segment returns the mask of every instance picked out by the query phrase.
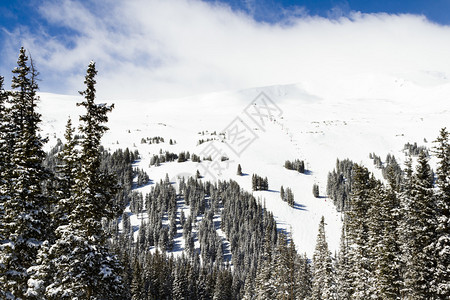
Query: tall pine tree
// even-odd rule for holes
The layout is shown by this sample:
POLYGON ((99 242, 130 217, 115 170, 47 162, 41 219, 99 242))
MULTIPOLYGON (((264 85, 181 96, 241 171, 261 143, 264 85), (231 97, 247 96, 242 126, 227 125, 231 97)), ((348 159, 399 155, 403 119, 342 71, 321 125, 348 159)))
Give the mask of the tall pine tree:
POLYGON ((319 232, 317 237, 316 246, 313 257, 313 272, 312 299, 323 300, 334 299, 336 298, 335 291, 334 274, 332 261, 330 252, 328 248, 328 244, 326 240, 325 231, 325 223, 323 215, 319 225, 319 232))
POLYGON ((45 141, 39 134, 40 114, 36 112, 37 105, 39 98, 36 94, 38 89, 37 80, 37 72, 26 54, 25 48, 21 48, 18 60, 18 65, 13 71, 11 98, 9 98, 9 126, 6 139, 9 148, 6 153, 12 164, 6 170, 6 177, 2 179, 7 181, 7 195, 3 201, 3 208, 4 212, 2 234, 3 238, 0 244, 0 294, 6 297, 15 298, 23 298, 27 290, 28 270, 34 264, 38 250, 47 235, 48 221, 48 210, 49 206, 48 199, 43 193, 42 184, 48 174, 42 164, 46 154, 42 149, 45 141))
POLYGON ((375 181, 366 168, 356 164, 353 166, 352 189, 352 193, 350 198, 348 211, 346 211, 346 236, 349 249, 348 256, 350 269, 349 274, 352 284, 352 299, 366 299, 369 297, 370 285, 369 281, 372 267, 369 255, 368 238, 368 219, 367 214, 370 207, 372 189, 375 187, 375 181))
POLYGON ((442 299, 450 299, 450 211, 450 153, 449 134, 445 127, 440 132, 440 134, 436 141, 435 154, 438 159, 437 178, 436 182, 439 189, 436 195, 436 235, 435 244, 433 248, 436 259, 436 267, 432 286, 438 297, 442 299))
MULTIPOLYGON (((100 139, 108 128, 104 125, 108 120, 107 113, 112 110, 112 106, 95 103, 95 77, 97 73, 94 62, 90 62, 85 79, 86 90, 80 93, 86 98, 80 105, 86 108, 86 114, 80 117, 81 124, 79 129, 83 135, 80 159, 81 168, 77 171, 76 179, 72 188, 70 197, 72 210, 68 212, 68 224, 59 226, 56 231, 57 239, 55 243, 49 250, 49 267, 40 270, 52 270, 51 278, 45 283, 45 296, 54 299, 121 299, 124 294, 124 288, 121 276, 122 270, 118 258, 110 253, 106 243, 106 236, 101 224, 102 218, 111 218, 117 216, 112 199, 114 192, 113 181, 112 177, 100 171, 100 139)), ((29 295, 43 297, 38 293, 44 289, 38 289, 32 284, 37 282, 31 280, 29 295)), ((46 280, 49 274, 44 274, 37 276, 39 280, 46 280)))
POLYGON ((411 299, 434 299, 432 287, 435 260, 433 256, 433 242, 435 239, 435 228, 436 230, 434 215, 435 211, 433 189, 433 177, 431 169, 428 163, 428 156, 423 152, 421 152, 417 162, 416 170, 410 179, 411 183, 408 187, 410 190, 404 193, 406 205, 406 212, 404 229, 410 237, 404 240, 404 250, 405 270, 404 279, 407 296, 411 299))

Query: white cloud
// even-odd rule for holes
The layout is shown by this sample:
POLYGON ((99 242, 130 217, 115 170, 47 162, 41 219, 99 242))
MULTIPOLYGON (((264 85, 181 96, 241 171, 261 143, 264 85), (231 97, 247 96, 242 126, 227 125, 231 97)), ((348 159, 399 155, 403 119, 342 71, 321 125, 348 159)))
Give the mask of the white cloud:
POLYGON ((347 75, 369 72, 392 74, 450 74, 450 28, 430 23, 423 16, 349 13, 347 17, 327 18, 290 15, 289 25, 257 23, 248 15, 242 12, 233 12, 228 6, 191 0, 170 0, 160 1, 130 0, 115 1, 109 0, 93 2, 87 6, 78 1, 46 1, 41 9, 43 16, 52 24, 65 27, 75 34, 64 41, 46 34, 32 35, 22 32, 21 38, 26 47, 30 49, 41 71, 43 80, 49 80, 55 86, 59 84, 74 92, 83 88, 84 69, 90 60, 96 60, 99 71, 98 90, 102 96, 112 98, 159 98, 180 96, 229 89, 238 89, 256 86, 301 82, 328 81, 347 75), (49 70, 57 70, 52 75, 49 70))

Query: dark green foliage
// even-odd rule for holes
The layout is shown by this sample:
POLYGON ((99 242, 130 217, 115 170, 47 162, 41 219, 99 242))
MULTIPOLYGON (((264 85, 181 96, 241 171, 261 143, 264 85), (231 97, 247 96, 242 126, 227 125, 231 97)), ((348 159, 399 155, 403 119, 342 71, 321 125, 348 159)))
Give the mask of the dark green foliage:
POLYGON ((439 297, 444 298, 450 298, 450 271, 448 267, 450 264, 450 153, 449 134, 445 127, 443 128, 435 142, 436 144, 434 152, 439 161, 436 176, 437 174, 436 183, 440 190, 436 194, 436 206, 437 214, 436 218, 437 222, 436 227, 436 239, 434 243, 434 255, 437 259, 435 273, 435 278, 433 282, 433 288, 439 297))
POLYGON ((333 201, 336 207, 337 211, 345 211, 348 207, 348 199, 350 195, 352 187, 352 172, 354 164, 351 160, 345 159, 341 161, 338 158, 336 162, 336 167, 333 171, 328 173, 327 188, 327 194, 333 201))
POLYGON ((268 190, 269 186, 268 185, 268 181, 267 177, 263 178, 255 174, 253 174, 252 177, 252 189, 255 191, 264 190, 268 190))
POLYGON ((388 179, 389 176, 391 178, 388 180, 394 180, 396 185, 396 186, 400 187, 401 185, 401 181, 403 176, 403 172, 394 155, 388 154, 384 163, 383 162, 380 157, 375 154, 376 153, 371 153, 369 158, 373 158, 374 162, 374 164, 377 168, 382 170, 382 172, 383 178, 388 179))
POLYGON ((323 215, 319 225, 319 232, 317 238, 316 246, 313 257, 313 274, 312 295, 312 299, 333 299, 335 294, 334 272, 331 257, 331 253, 328 249, 328 244, 326 240, 325 233, 325 224, 323 215))
POLYGON ((179 164, 180 162, 184 162, 187 161, 186 154, 185 152, 180 152, 178 156, 178 160, 179 164))
POLYGON ((405 262, 406 266, 405 279, 405 286, 409 294, 416 298, 429 299, 433 298, 432 286, 435 264, 433 257, 433 242, 436 236, 435 206, 433 192, 433 178, 426 154, 423 151, 419 156, 416 169, 411 179, 410 190, 404 195, 403 199, 406 203, 405 207, 406 209, 405 215, 406 219, 404 231, 410 236, 414 236, 414 239, 405 240, 405 262))
POLYGON ((289 206, 294 207, 295 204, 294 195, 291 189, 292 188, 287 187, 287 188, 282 190, 283 192, 280 191, 280 196, 282 193, 282 200, 288 203, 289 206))
POLYGON ((28 57, 24 48, 21 48, 16 68, 13 70, 12 91, 7 93, 0 86, 1 112, 5 118, 1 120, 2 124, 2 152, 2 200, 2 204, 0 252, 0 296, 8 298, 23 298, 26 292, 29 275, 27 269, 34 265, 39 247, 49 234, 48 229, 48 209, 50 205, 49 197, 44 192, 42 183, 49 178, 49 174, 42 165, 46 155, 42 149, 45 140, 39 136, 40 115, 36 110, 39 98, 36 94, 38 88, 37 83, 37 73, 32 62, 28 57), (5 109, 5 101, 7 100, 9 109, 5 109))
POLYGON ((337 266, 337 294, 339 299, 445 299, 449 296, 448 250, 446 244, 449 240, 447 230, 448 197, 446 196, 449 179, 448 173, 449 157, 448 133, 443 128, 436 142, 435 154, 438 160, 436 184, 433 172, 428 163, 428 155, 424 152, 420 153, 413 171, 411 158, 406 163, 406 170, 399 172, 394 156, 388 156, 385 163, 386 186, 376 179, 364 168, 357 165, 353 165, 352 192, 348 207, 345 212, 343 232, 337 266))
POLYGON ((90 63, 85 80, 86 90, 80 93, 86 98, 80 105, 86 107, 86 114, 80 117, 81 124, 79 129, 83 136, 79 161, 81 167, 76 171, 74 184, 71 188, 71 210, 66 212, 68 219, 67 225, 61 225, 56 230, 56 240, 53 246, 48 249, 43 248, 40 254, 48 260, 41 260, 41 265, 35 267, 33 282, 42 282, 38 285, 30 283, 30 294, 38 298, 43 296, 39 293, 44 292, 46 296, 62 299, 84 298, 88 299, 93 298, 102 299, 106 298, 119 299, 126 293, 121 276, 123 270, 117 257, 109 253, 106 243, 106 236, 102 223, 103 218, 110 219, 116 217, 119 211, 113 200, 116 189, 114 185, 114 177, 101 171, 101 153, 100 140, 107 128, 104 124, 108 121, 107 114, 113 107, 95 103, 95 63, 90 63), (45 292, 40 286, 46 285, 45 292))
POLYGON ((240 164, 238 164, 237 171, 237 175, 242 176, 242 169, 240 164))
MULTIPOLYGON (((166 162, 170 162, 174 161, 178 159, 178 155, 174 153, 171 153, 167 151, 164 154, 160 153, 160 155, 153 155, 153 156, 150 161, 150 166, 159 166, 161 162, 162 163, 166 162)), ((186 157, 185 160, 187 159, 186 157)))
POLYGON ((313 190, 312 188, 313 196, 316 198, 320 197, 319 196, 319 186, 317 184, 313 184, 313 190))
POLYGON ((303 160, 295 159, 297 160, 292 161, 286 160, 285 163, 284 167, 289 170, 295 170, 299 172, 300 173, 305 173, 305 164, 303 160))
POLYGON ((409 143, 405 144, 404 147, 403 151, 404 151, 406 155, 411 156, 419 156, 420 153, 423 152, 427 155, 425 156, 429 156, 429 154, 427 148, 424 146, 418 146, 416 142, 412 143, 414 144, 409 143))

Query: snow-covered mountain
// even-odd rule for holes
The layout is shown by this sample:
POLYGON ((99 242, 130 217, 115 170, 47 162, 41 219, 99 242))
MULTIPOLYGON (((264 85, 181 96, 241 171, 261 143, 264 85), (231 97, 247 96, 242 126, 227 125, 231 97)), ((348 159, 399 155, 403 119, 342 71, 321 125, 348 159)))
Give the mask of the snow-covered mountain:
MULTIPOLYGON (((198 169, 205 180, 217 180, 234 179, 246 190, 252 192, 252 174, 268 177, 269 191, 253 192, 254 196, 264 201, 267 208, 272 211, 280 227, 292 232, 298 251, 311 257, 315 244, 320 217, 325 216, 327 236, 331 252, 337 250, 340 237, 341 217, 330 200, 325 196, 327 175, 335 166, 336 159, 349 158, 368 167, 379 175, 380 171, 373 168, 369 153, 374 152, 383 158, 389 153, 394 154, 399 161, 404 161, 403 147, 408 141, 431 148, 440 128, 450 126, 450 106, 447 101, 450 96, 450 82, 444 75, 434 72, 425 72, 419 76, 402 77, 377 74, 361 74, 320 82, 304 82, 297 84, 253 88, 240 91, 227 91, 175 99, 152 101, 117 100, 108 124, 110 130, 103 139, 104 147, 111 150, 128 147, 139 151, 141 159, 135 166, 145 170, 153 182, 163 179, 168 174, 172 181, 181 176, 194 175, 198 169), (167 150, 176 153, 187 151, 204 157, 211 155, 214 160, 197 163, 189 161, 182 163, 172 162, 150 167, 151 156, 167 150), (285 160, 301 159, 305 161, 308 172, 303 174, 283 168, 285 160), (282 185, 291 188, 295 196, 296 205, 293 209, 280 199, 279 191, 282 185), (141 143, 142 139, 162 136, 166 142, 158 144, 141 143), (311 192, 314 183, 320 186, 320 198, 315 198, 311 192), (238 163, 242 166, 243 176, 236 175, 238 163), (202 144, 198 141, 209 139, 213 140, 202 144), (230 159, 222 162, 222 156, 230 159)), ((79 97, 41 93, 40 111, 44 119, 43 134, 49 137, 48 149, 54 145, 57 138, 63 138, 64 126, 69 115, 76 124, 79 113, 76 103, 81 101, 79 97)), ((151 185, 140 188, 145 192, 151 185)), ((136 215, 132 221, 139 225, 136 215)))

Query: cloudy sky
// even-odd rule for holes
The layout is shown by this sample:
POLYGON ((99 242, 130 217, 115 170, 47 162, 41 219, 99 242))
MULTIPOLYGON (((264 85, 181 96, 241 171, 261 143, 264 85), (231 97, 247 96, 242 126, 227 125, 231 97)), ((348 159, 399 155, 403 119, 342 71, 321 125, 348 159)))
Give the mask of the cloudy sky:
POLYGON ((223 90, 234 90, 265 85, 286 84, 317 80, 332 80, 346 75, 372 73, 419 78, 423 76, 436 76, 443 80, 450 77, 450 0, 422 1, 313 1, 234 0, 222 1, 175 0, 44 0, 28 1, 0 1, 0 73, 8 81, 21 44, 29 50, 41 74, 41 91, 75 95, 83 86, 83 78, 87 64, 92 60, 97 61, 99 94, 110 99, 155 99, 184 96, 223 90))

